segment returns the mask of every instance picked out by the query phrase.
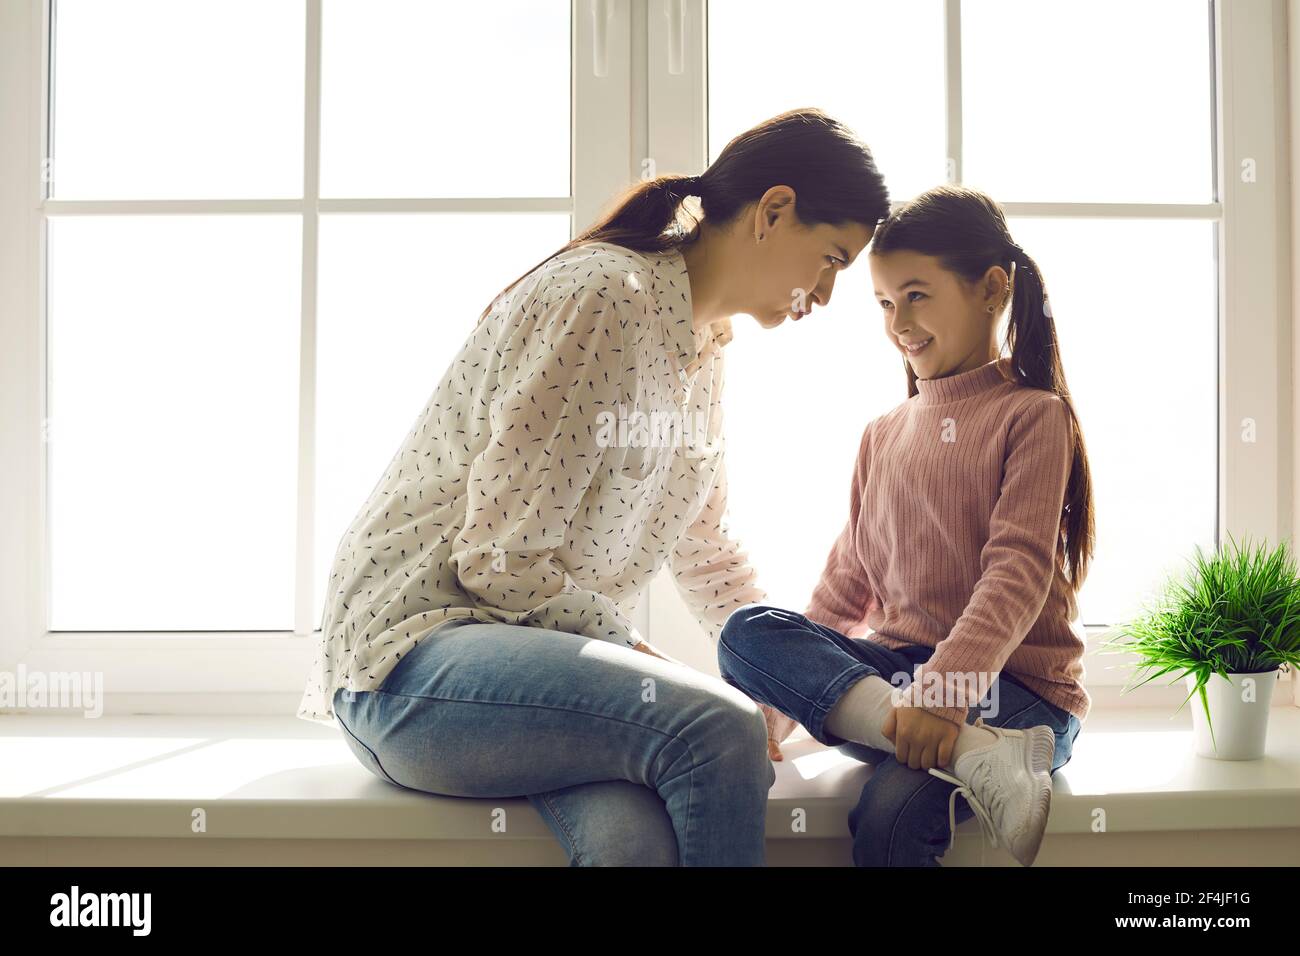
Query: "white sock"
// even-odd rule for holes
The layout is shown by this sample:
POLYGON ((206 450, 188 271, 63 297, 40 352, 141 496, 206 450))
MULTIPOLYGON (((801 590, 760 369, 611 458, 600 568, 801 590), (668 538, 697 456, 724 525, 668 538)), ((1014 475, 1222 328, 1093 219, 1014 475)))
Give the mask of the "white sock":
MULTIPOLYGON (((869 675, 855 683, 843 694, 827 714, 823 726, 836 736, 892 753, 895 745, 880 732, 887 716, 893 708, 892 695, 896 688, 878 675, 869 675)), ((997 738, 990 730, 963 723, 953 749, 951 760, 942 768, 951 771, 958 757, 969 751, 987 746, 997 738)))
POLYGON ((842 695, 828 713, 824 721, 824 727, 836 736, 891 753, 895 750, 893 743, 881 733, 886 717, 893 708, 892 697, 894 686, 878 675, 872 674, 857 681, 842 695))
POLYGON ((995 742, 997 738, 993 732, 982 727, 977 727, 972 724, 964 724, 954 745, 950 762, 945 768, 951 772, 958 757, 969 751, 987 746, 995 742))

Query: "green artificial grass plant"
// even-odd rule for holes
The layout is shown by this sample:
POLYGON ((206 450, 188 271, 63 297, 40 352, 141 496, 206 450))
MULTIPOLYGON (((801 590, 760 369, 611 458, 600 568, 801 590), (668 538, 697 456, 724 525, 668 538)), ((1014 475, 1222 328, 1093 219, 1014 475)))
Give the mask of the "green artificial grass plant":
POLYGON ((1135 652, 1141 660, 1135 667, 1153 672, 1136 686, 1173 671, 1177 680, 1191 673, 1197 684, 1178 709, 1199 692, 1213 742, 1213 731, 1205 689, 1212 672, 1220 675, 1268 673, 1282 668, 1292 672, 1300 662, 1300 576, 1286 542, 1269 552, 1267 545, 1239 548, 1233 540, 1231 551, 1221 547, 1207 558, 1198 545, 1192 569, 1181 577, 1171 578, 1153 606, 1147 605, 1139 617, 1119 627, 1117 637, 1103 642, 1101 653, 1135 652))

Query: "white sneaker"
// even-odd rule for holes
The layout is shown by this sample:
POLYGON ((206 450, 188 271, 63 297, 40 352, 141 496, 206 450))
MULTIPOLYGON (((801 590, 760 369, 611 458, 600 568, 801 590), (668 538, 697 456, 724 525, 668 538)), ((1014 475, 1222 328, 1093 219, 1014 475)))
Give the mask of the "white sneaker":
POLYGON ((959 793, 965 797, 994 847, 999 846, 997 837, 1022 866, 1031 866, 1037 854, 1048 822, 1053 787, 1051 773, 1056 737, 1051 727, 1040 725, 1021 730, 988 725, 979 717, 974 724, 992 732, 998 738, 987 746, 963 753, 955 762, 953 775, 933 766, 928 772, 957 786, 950 796, 950 849, 956 830, 955 801, 959 793))

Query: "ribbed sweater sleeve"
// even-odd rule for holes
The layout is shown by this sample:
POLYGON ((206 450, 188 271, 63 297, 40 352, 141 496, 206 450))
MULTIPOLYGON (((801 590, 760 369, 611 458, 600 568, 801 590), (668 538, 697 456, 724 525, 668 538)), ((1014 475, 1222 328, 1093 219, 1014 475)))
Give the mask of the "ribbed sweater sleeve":
POLYGON ((988 526, 988 537, 979 554, 980 576, 962 614, 902 695, 904 700, 959 724, 966 722, 967 709, 980 703, 979 681, 992 681, 1042 612, 1054 574, 1063 501, 1072 461, 1073 435, 1069 411, 1059 396, 1038 391, 1009 425, 1000 490, 988 526), (929 706, 923 701, 942 687, 944 701, 957 701, 955 706, 929 706))

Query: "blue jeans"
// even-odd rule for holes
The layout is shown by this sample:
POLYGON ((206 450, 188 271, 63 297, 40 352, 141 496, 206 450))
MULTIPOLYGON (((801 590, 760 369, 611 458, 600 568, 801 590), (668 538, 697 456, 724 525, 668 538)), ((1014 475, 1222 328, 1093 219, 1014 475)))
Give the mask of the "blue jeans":
MULTIPOLYGON (((895 651, 867 639, 851 638, 789 610, 754 603, 735 610, 722 630, 718 663, 723 679, 751 697, 797 720, 813 738, 874 766, 848 821, 853 838, 853 860, 857 866, 936 866, 950 839, 948 802, 955 785, 898 761, 893 753, 839 738, 825 730, 825 717, 846 690, 863 677, 875 674, 899 687, 911 681, 915 666, 929 659, 934 649, 914 644, 895 651)), ((1012 676, 1004 672, 989 684, 986 696, 968 711, 968 722, 981 715, 987 724, 1010 728, 1048 725, 1055 733, 1054 772, 1068 762, 1081 725, 1078 717, 1040 698, 1012 676)), ((956 816, 959 823, 975 815, 963 798, 958 800, 956 816)))
MULTIPOLYGON (((768 792, 776 777, 767 750, 765 720, 754 701, 721 680, 617 644, 548 629, 456 619, 436 628, 397 664, 375 691, 336 691, 332 702, 348 746, 367 769, 390 784, 435 794, 477 798, 527 797, 567 851, 571 865, 763 866, 765 862, 765 816, 768 792)), ((483 837, 491 839, 493 816, 483 813, 483 837)))

